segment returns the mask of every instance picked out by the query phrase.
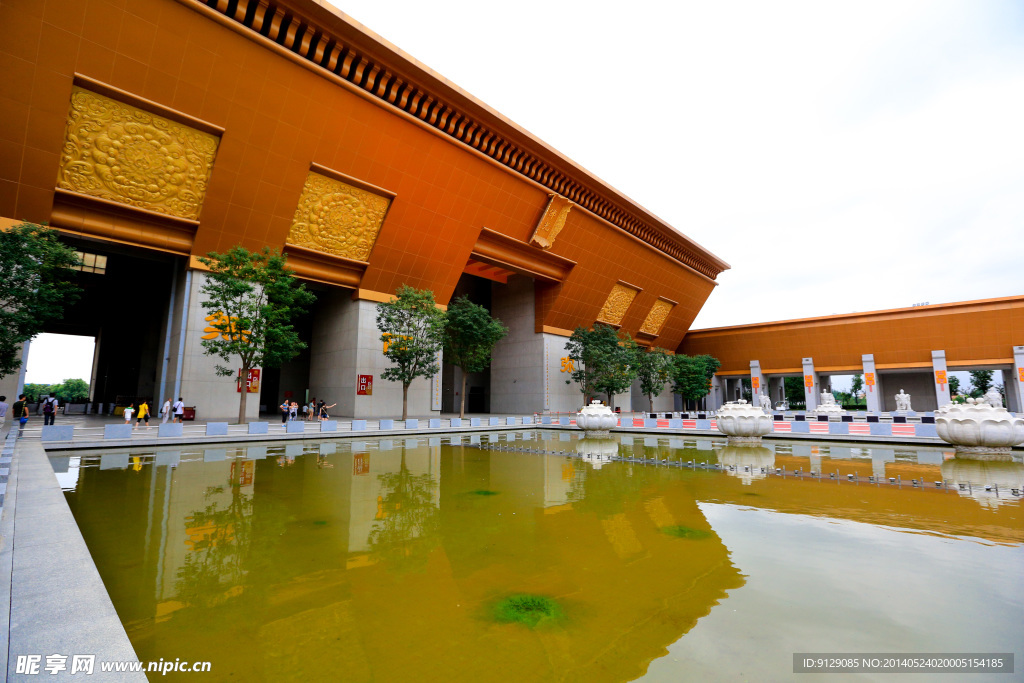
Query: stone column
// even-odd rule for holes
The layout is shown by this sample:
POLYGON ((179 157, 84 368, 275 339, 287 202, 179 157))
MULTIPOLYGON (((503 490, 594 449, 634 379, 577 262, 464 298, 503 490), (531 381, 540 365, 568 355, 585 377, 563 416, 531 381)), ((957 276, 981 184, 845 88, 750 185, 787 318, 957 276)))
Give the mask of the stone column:
POLYGON ((873 354, 862 354, 862 360, 864 383, 864 389, 866 397, 867 409, 868 413, 876 413, 881 412, 881 407, 878 380, 873 354))
POLYGON ((1004 382, 1007 392, 1007 401, 1008 409, 1016 413, 1024 412, 1024 346, 1013 346, 1014 367, 1009 371, 1013 374, 1009 377, 1004 378, 1004 382))
MULTIPOLYGON (((172 401, 180 396, 186 406, 195 407, 197 420, 226 419, 232 421, 237 420, 240 399, 235 376, 224 377, 216 374, 216 368, 218 364, 237 369, 239 360, 235 357, 227 364, 220 358, 206 355, 201 343, 210 323, 205 318, 211 314, 200 305, 205 298, 200 291, 207 278, 205 272, 193 270, 185 283, 186 296, 176 297, 174 306, 178 310, 169 318, 183 322, 182 327, 171 335, 171 350, 180 349, 181 353, 169 363, 169 374, 173 364, 176 377, 180 377, 180 382, 176 380, 175 385, 180 387, 172 401)), ((247 395, 246 420, 256 420, 259 415, 260 393, 254 392, 247 395)), ((163 397, 154 397, 151 406, 155 414, 163 397)))
POLYGON ((819 405, 819 395, 820 389, 818 379, 814 367, 813 358, 802 358, 803 374, 803 380, 805 393, 806 411, 813 411, 819 405))
MULTIPOLYGON (((318 310, 313 326, 310 353, 310 395, 338 405, 328 412, 333 416, 349 416, 360 418, 400 417, 402 408, 402 385, 398 382, 384 380, 380 374, 391 365, 384 355, 380 332, 376 325, 377 302, 366 300, 352 300, 350 291, 338 289, 319 295, 318 310), (372 394, 359 394, 358 379, 360 375, 372 376, 372 394)), ((430 415, 440 410, 440 368, 434 378, 416 378, 409 387, 408 412, 410 417, 430 415)), ((279 402, 282 397, 268 397, 268 404, 279 402)))
MULTIPOLYGON (((30 345, 30 340, 23 343, 21 355, 21 365, 19 369, 1 378, 0 379, 0 394, 7 397, 6 402, 10 405, 18 400, 18 395, 23 391, 25 374, 29 349, 30 345)), ((8 423, 10 422, 10 414, 9 412, 8 423)))
POLYGON ((716 374, 711 381, 711 388, 706 398, 706 406, 709 411, 716 411, 725 403, 726 379, 716 374))
MULTIPOLYGON (((514 275, 506 284, 492 283, 492 315, 508 327, 509 333, 495 345, 491 365, 491 414, 530 414, 541 411, 562 412, 573 412, 582 408, 584 399, 578 385, 570 376, 575 367, 566 351, 567 337, 549 333, 536 331, 535 306, 535 282, 530 278, 514 275)), ((615 397, 615 406, 627 412, 631 404, 629 391, 615 397)))
POLYGON ((933 375, 932 379, 934 387, 937 405, 939 407, 945 406, 951 402, 950 392, 948 384, 946 360, 944 350, 932 350, 933 375))
POLYGON ((750 369, 752 393, 752 405, 759 405, 759 394, 763 392, 767 393, 768 391, 764 377, 761 372, 759 361, 755 360, 750 361, 750 369))

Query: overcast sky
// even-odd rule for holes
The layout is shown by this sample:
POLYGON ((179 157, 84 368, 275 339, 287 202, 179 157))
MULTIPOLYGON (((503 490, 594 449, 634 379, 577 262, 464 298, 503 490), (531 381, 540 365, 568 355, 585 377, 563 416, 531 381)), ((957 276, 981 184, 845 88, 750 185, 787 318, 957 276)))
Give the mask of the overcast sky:
POLYGON ((696 328, 1020 294, 1024 291, 1024 53, 1024 3, 996 0, 848 2, 577 2, 524 0, 502 3, 377 0, 372 3, 335 4, 352 17, 570 157, 731 264, 694 324, 696 328))

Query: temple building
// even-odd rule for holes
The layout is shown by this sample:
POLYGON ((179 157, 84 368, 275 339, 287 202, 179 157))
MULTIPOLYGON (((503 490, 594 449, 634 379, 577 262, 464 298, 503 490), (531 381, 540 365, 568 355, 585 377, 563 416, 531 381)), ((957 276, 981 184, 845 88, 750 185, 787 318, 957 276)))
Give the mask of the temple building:
MULTIPOLYGON (((297 326, 308 349, 281 368, 262 368, 251 384, 250 417, 286 397, 316 396, 338 404, 337 414, 361 417, 394 415, 401 406, 401 385, 379 378, 386 365, 374 310, 403 284, 433 291, 440 306, 461 293, 488 307, 511 331, 497 347, 490 370, 469 377, 466 406, 473 412, 563 411, 578 408, 579 391, 569 379, 564 343, 574 327, 606 321, 647 344, 675 350, 728 264, 583 168, 342 13, 314 0, 131 0, 58 0, 4 4, 0 21, 3 91, 0 125, 0 215, 5 225, 23 221, 51 224, 85 257, 82 301, 45 331, 96 337, 92 401, 110 403, 129 397, 183 396, 202 419, 236 415, 239 381, 214 375, 215 359, 203 355, 202 338, 216 333, 200 300, 205 271, 196 257, 235 246, 279 249, 319 299, 297 326)), ((435 378, 413 382, 409 411, 420 416, 458 406, 459 371, 445 363, 435 378)), ((665 394, 661 408, 672 409, 672 395, 665 394)))
MULTIPOLYGON (((1003 369, 1010 410, 1021 410, 1024 381, 1024 297, 687 332, 728 264, 686 235, 702 226, 671 226, 549 146, 347 16, 317 0, 49 0, 0 5, 0 228, 24 221, 50 224, 82 255, 82 299, 46 332, 91 336, 97 341, 90 383, 94 405, 182 396, 202 420, 236 416, 239 390, 259 395, 247 402, 250 419, 288 399, 324 398, 343 417, 392 417, 401 410, 401 385, 380 378, 388 363, 375 321, 376 306, 403 285, 431 290, 441 307, 463 293, 509 326, 488 370, 468 376, 466 406, 471 413, 519 413, 576 411, 582 401, 564 345, 573 328, 607 322, 647 345, 677 352, 714 354, 723 364, 704 407, 712 409, 743 394, 744 381, 778 400, 784 376, 803 376, 810 409, 831 374, 864 372, 872 410, 889 410, 897 388, 906 388, 926 411, 948 399, 947 370, 1003 369), (201 306, 205 271, 197 257, 235 247, 281 250, 318 301, 296 324, 307 349, 280 368, 259 368, 246 379, 219 377, 200 343, 216 333, 212 313, 201 306)), ((434 378, 415 380, 410 390, 410 414, 421 416, 458 409, 461 372, 444 361, 434 378)), ((624 410, 649 408, 637 387, 615 401, 624 410)), ((0 378, 0 393, 14 396, 25 375, 0 378)), ((680 407, 668 390, 655 400, 655 411, 680 407)))

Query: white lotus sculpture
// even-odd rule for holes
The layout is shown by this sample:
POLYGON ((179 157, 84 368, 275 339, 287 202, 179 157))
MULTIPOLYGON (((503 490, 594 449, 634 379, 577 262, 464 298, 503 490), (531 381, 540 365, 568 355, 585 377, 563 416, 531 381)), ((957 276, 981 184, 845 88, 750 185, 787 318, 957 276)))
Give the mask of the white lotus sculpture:
POLYGON ((610 429, 618 425, 617 418, 610 408, 595 399, 590 405, 584 407, 576 416, 576 426, 584 430, 588 437, 608 436, 610 429))
POLYGON ((759 407, 754 406, 741 399, 735 402, 726 403, 718 410, 716 421, 718 430, 729 437, 729 443, 760 443, 762 436, 773 431, 772 419, 759 407))
POLYGON ((956 446, 956 457, 997 460, 1012 460, 1012 447, 1024 443, 1024 418, 1015 417, 1001 406, 990 405, 985 399, 968 398, 966 404, 948 404, 935 412, 937 434, 943 440, 956 446))

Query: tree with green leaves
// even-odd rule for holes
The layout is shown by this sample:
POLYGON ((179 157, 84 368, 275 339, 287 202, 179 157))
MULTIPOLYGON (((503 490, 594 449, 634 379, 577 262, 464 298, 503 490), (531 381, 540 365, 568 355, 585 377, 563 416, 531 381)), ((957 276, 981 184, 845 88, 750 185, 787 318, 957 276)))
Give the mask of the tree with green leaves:
POLYGON ((454 299, 449 305, 445 314, 444 355, 445 360, 460 368, 462 375, 459 415, 464 416, 466 390, 466 380, 469 373, 482 371, 490 365, 494 345, 507 334, 508 330, 500 320, 495 319, 485 307, 472 303, 466 295, 454 299))
POLYGON ((719 360, 707 354, 692 356, 677 354, 673 359, 670 374, 673 384, 673 391, 681 395, 683 400, 697 402, 709 393, 711 380, 721 364, 719 360))
POLYGON ((44 384, 38 383, 25 383, 24 386, 23 391, 26 396, 29 403, 37 402, 43 397, 48 396, 51 391, 54 391, 57 385, 44 384))
POLYGON ((960 379, 956 375, 950 374, 948 380, 948 385, 950 392, 951 396, 957 396, 960 392, 960 379))
POLYGON ((984 395, 992 385, 993 370, 971 370, 969 372, 971 379, 971 396, 976 398, 984 395))
POLYGON ((629 391, 637 377, 636 359, 641 351, 640 345, 626 333, 622 333, 612 356, 610 364, 606 366, 604 372, 600 373, 596 385, 597 389, 607 395, 609 407, 614 411, 614 399, 616 395, 629 391))
POLYGON ((78 403, 87 401, 89 397, 89 383, 81 379, 65 379, 62 383, 52 388, 51 391, 56 394, 59 400, 65 403, 78 403))
POLYGON ((806 402, 806 395, 802 377, 784 377, 784 390, 786 401, 793 409, 804 406, 806 402))
POLYGON ((605 393, 608 398, 609 406, 613 408, 614 396, 629 389, 636 376, 635 359, 638 344, 626 333, 623 337, 614 327, 597 322, 592 328, 577 327, 566 344, 566 350, 574 366, 571 376, 580 386, 586 405, 597 393, 605 393))
MULTIPOLYGON (((237 356, 241 367, 240 381, 245 382, 251 369, 278 366, 297 355, 305 347, 291 321, 315 301, 315 296, 293 277, 293 271, 287 268, 285 256, 266 247, 261 252, 253 252, 236 245, 224 253, 210 252, 198 260, 210 269, 201 290, 206 299, 201 305, 212 314, 210 327, 220 333, 215 337, 201 342, 206 354, 218 357, 227 363, 237 356)), ((240 391, 239 423, 246 423, 247 390, 240 391)), ((237 370, 219 364, 215 367, 219 376, 234 376, 237 370)))
POLYGON ((60 242, 56 231, 37 224, 22 223, 0 231, 0 378, 20 368, 23 343, 41 332, 49 321, 60 318, 65 307, 76 302, 80 291, 76 281, 75 266, 81 263, 74 249, 60 242))
POLYGON ((863 387, 863 379, 861 374, 855 374, 852 379, 851 389, 851 393, 854 401, 858 400, 857 396, 863 387))
POLYGON ((649 409, 653 412, 653 398, 660 395, 670 378, 670 369, 672 362, 672 358, 665 349, 654 347, 637 353, 635 359, 637 374, 640 383, 641 391, 649 400, 649 409))
POLYGON ((403 392, 402 420, 408 419, 408 388, 417 377, 430 377, 438 371, 437 353, 443 347, 445 323, 445 313, 437 308, 432 292, 402 285, 397 291, 395 300, 377 304, 376 324, 381 333, 380 339, 384 344, 384 355, 393 365, 381 373, 382 378, 402 383, 403 392))

